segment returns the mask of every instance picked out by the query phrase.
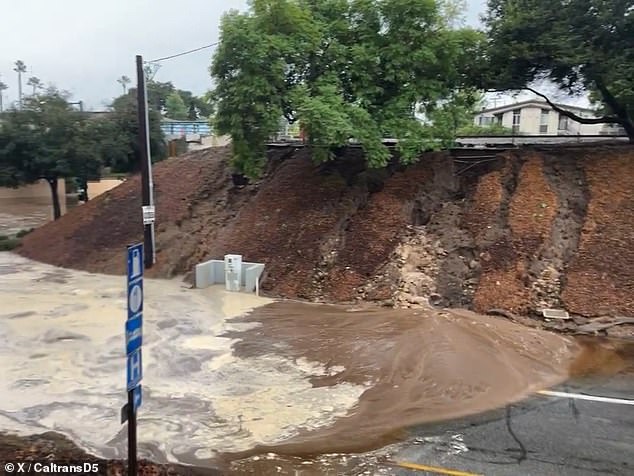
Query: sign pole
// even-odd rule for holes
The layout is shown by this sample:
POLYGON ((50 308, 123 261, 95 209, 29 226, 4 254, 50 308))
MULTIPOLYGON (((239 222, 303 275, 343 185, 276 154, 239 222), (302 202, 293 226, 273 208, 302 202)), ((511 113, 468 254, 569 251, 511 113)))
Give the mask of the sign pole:
POLYGON ((127 319, 125 323, 126 377, 127 404, 123 406, 121 413, 121 424, 128 422, 128 475, 136 476, 138 468, 137 461, 137 425, 136 414, 142 403, 142 354, 143 332, 143 295, 144 253, 143 244, 139 244, 128 246, 127 251, 127 319))
POLYGON ((129 390, 128 392, 127 412, 128 422, 128 476, 137 476, 137 436, 136 413, 134 405, 134 390, 129 390))
POLYGON ((141 167, 142 197, 142 203, 144 215, 151 213, 152 217, 150 221, 144 218, 144 239, 145 255, 144 260, 145 268, 148 269, 153 266, 155 259, 154 234, 154 213, 152 172, 149 139, 149 120, 146 91, 145 72, 143 68, 143 61, 142 56, 136 55, 137 87, 138 131, 138 143, 141 167))

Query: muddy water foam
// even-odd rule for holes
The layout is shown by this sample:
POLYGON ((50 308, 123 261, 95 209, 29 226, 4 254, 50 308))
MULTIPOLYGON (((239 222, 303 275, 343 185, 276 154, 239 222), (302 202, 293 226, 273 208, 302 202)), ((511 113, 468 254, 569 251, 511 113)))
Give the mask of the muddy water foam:
MULTIPOLYGON (((226 319, 271 301, 244 294, 227 293, 221 289, 190 290, 177 281, 146 280, 144 324, 144 403, 139 415, 140 454, 159 461, 168 460, 194 463, 214 456, 216 451, 242 451, 259 444, 274 444, 296 435, 300 428, 314 428, 329 424, 352 409, 365 387, 346 382, 327 388, 313 387, 307 377, 326 372, 318 362, 295 362, 283 356, 237 358, 232 353, 233 339, 219 336, 228 331, 244 330, 254 324, 232 324, 226 319), (329 401, 329 409, 323 409, 323 401, 329 401)), ((88 450, 104 457, 120 457, 126 454, 125 427, 119 423, 120 408, 125 402, 125 358, 123 328, 125 317, 125 280, 121 277, 96 275, 61 269, 35 263, 8 253, 0 253, 0 429, 25 434, 54 430, 63 433, 88 450)))

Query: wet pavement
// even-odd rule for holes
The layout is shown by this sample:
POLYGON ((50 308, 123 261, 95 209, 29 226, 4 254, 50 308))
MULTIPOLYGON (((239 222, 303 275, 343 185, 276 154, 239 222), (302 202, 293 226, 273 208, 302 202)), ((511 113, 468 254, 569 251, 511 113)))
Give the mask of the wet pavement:
MULTIPOLYGON (((390 474, 405 476, 433 473, 423 470, 426 465, 460 472, 465 476, 476 474, 496 476, 517 475, 536 476, 555 475, 586 476, 603 474, 620 475, 634 475, 634 405, 621 403, 542 396, 536 396, 497 411, 451 423, 412 429, 413 439, 403 448, 391 455, 391 461, 414 463, 420 470, 393 467, 390 474)), ((593 395, 634 401, 634 372, 607 377, 596 377, 574 380, 556 389, 560 391, 584 396, 593 395)))

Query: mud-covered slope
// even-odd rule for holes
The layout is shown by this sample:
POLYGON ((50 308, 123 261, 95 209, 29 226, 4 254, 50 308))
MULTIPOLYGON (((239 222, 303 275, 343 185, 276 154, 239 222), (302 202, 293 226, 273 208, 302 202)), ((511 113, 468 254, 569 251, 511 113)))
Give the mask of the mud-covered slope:
MULTIPOLYGON (((563 307, 587 316, 634 313, 634 238, 634 148, 624 147, 515 150, 492 160, 466 164, 452 160, 448 154, 428 154, 416 165, 405 168, 394 166, 382 171, 365 171, 360 150, 351 148, 327 166, 314 166, 308 150, 281 149, 271 153, 268 171, 259 182, 239 187, 233 185, 228 165, 230 151, 224 148, 207 150, 157 164, 155 174, 157 213, 157 264, 151 273, 157 277, 189 273, 198 262, 232 253, 267 264, 264 290, 275 296, 332 301, 374 300, 411 307, 430 298, 441 305, 471 307, 482 312, 497 308, 526 313, 545 306, 563 307)), ((122 258, 125 245, 142 237, 139 178, 135 178, 26 237, 20 254, 57 265, 110 273, 123 272, 122 258)))

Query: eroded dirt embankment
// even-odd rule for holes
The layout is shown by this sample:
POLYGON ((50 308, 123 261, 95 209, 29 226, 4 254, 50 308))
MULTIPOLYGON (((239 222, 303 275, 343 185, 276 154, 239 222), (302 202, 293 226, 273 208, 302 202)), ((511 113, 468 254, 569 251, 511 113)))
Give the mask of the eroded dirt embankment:
MULTIPOLYGON (((418 164, 406 168, 393 166, 381 171, 365 170, 359 149, 349 149, 328 166, 314 166, 308 150, 283 149, 271 153, 269 169, 260 182, 234 187, 228 164, 230 150, 222 148, 198 152, 155 165, 158 256, 151 276, 171 276, 190 272, 198 262, 232 253, 242 254, 247 260, 267 263, 264 289, 273 296, 342 302, 362 299, 408 307, 431 301, 440 305, 470 307, 481 312, 496 308, 525 313, 543 307, 564 307, 580 315, 634 314, 634 197, 634 148, 616 147, 559 148, 515 151, 479 164, 462 164, 441 153, 425 155, 418 164)), ((139 180, 137 176, 117 188, 26 236, 20 254, 55 265, 109 273, 122 273, 121 248, 141 238, 139 180)))

